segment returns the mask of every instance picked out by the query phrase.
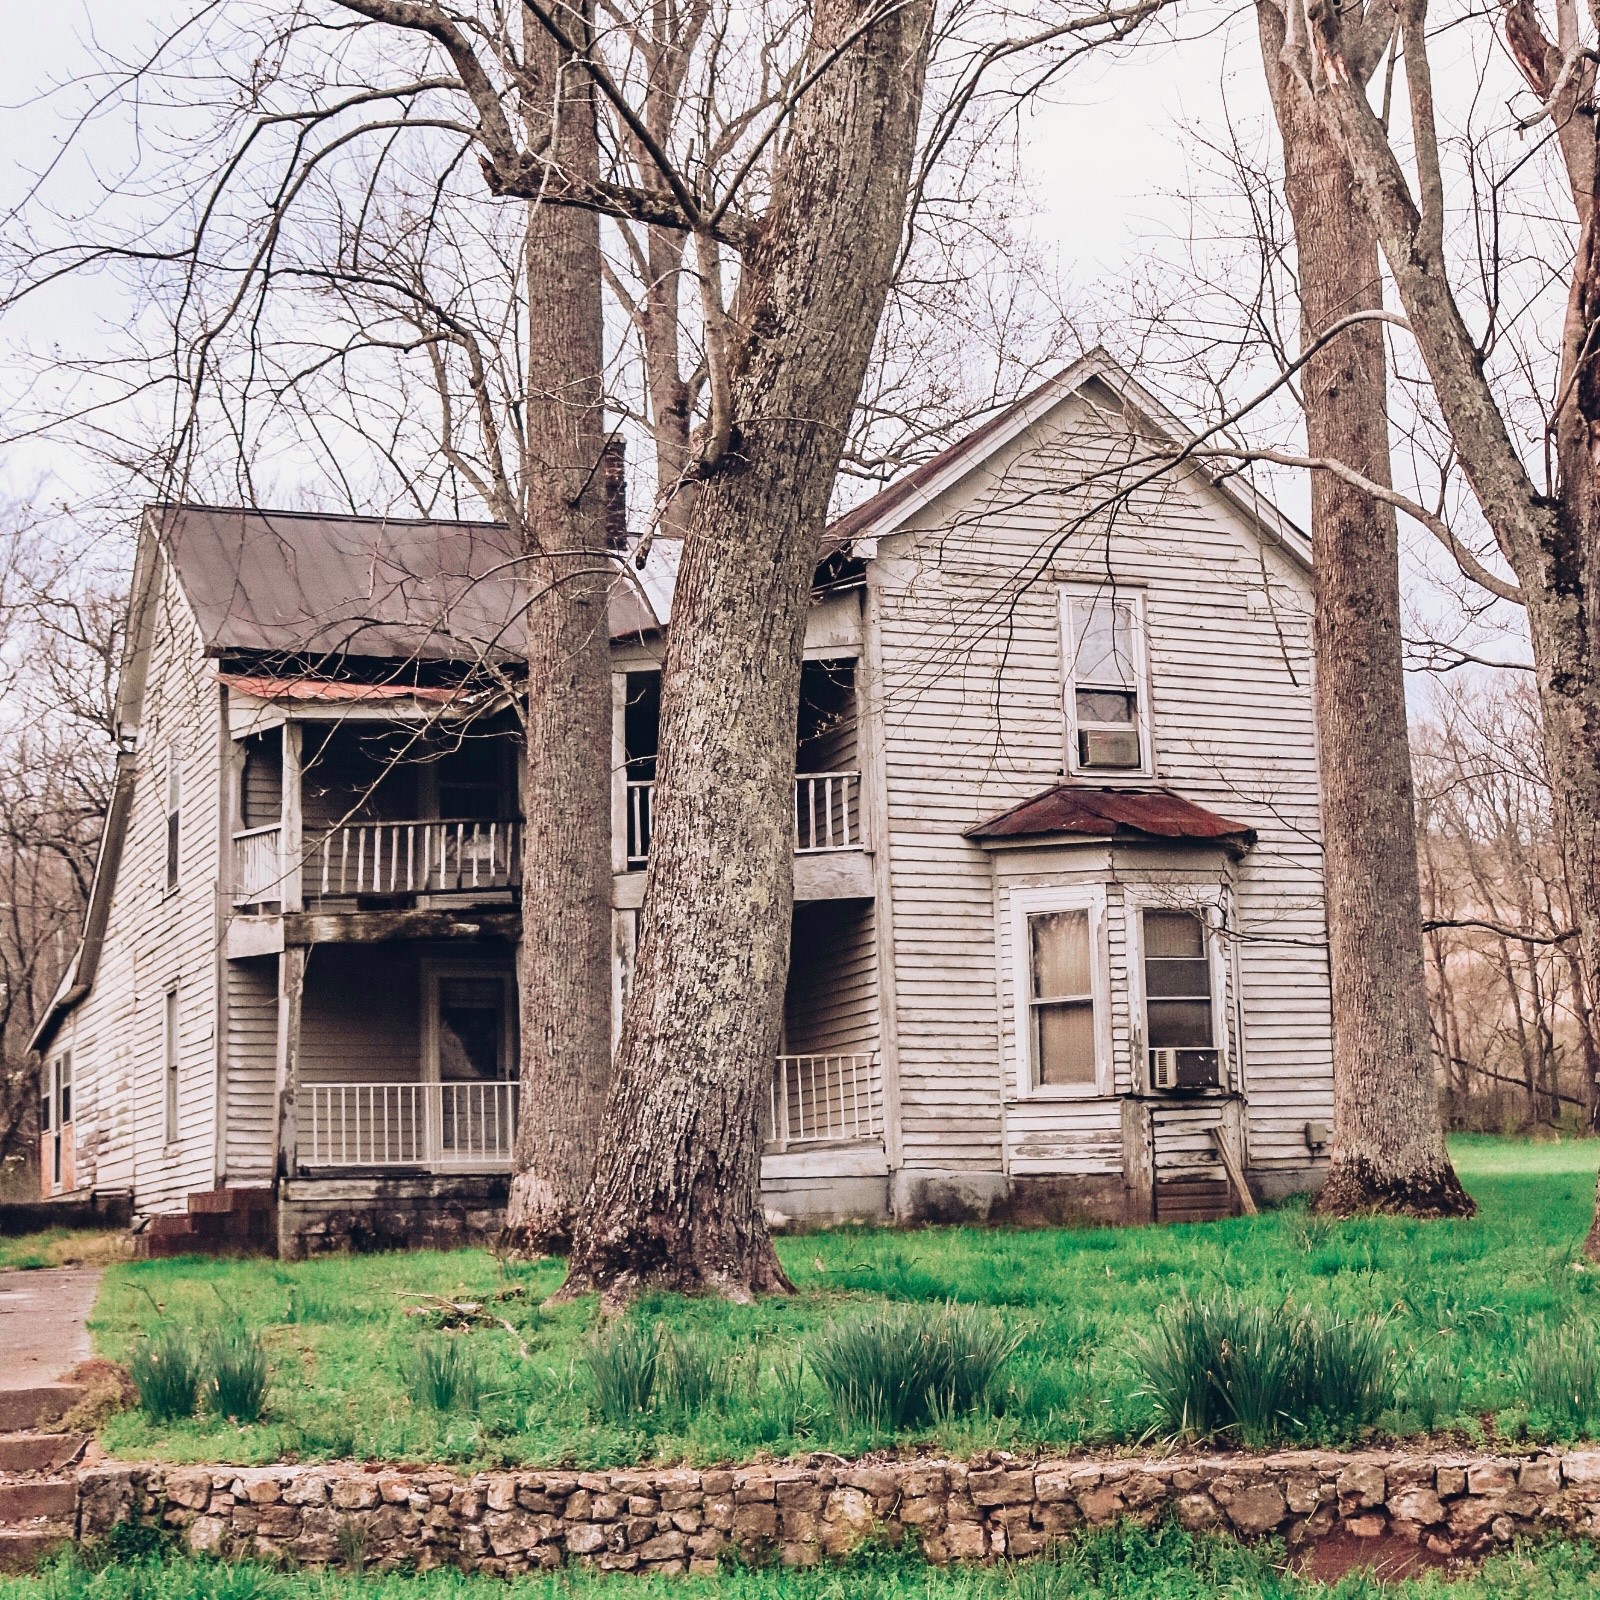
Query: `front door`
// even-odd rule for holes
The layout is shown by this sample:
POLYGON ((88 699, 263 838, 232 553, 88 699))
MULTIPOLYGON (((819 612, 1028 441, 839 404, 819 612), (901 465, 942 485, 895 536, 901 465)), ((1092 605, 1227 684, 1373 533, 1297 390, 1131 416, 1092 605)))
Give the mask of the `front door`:
POLYGON ((443 1166, 489 1168, 507 1165, 512 1157, 516 1110, 513 987, 510 974, 441 969, 430 973, 430 1075, 437 1114, 431 1118, 435 1159, 443 1166))

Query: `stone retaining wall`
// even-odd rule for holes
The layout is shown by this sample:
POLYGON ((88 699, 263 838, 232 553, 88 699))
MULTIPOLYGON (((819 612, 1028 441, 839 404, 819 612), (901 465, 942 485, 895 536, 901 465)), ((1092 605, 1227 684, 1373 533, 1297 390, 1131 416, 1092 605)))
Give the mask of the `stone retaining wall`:
POLYGON ((1600 1535, 1600 1450, 1519 1458, 1436 1454, 1291 1452, 1265 1456, 1200 1456, 1152 1461, 1021 1460, 1000 1455, 973 1465, 934 1459, 841 1464, 835 1460, 711 1470, 476 1473, 347 1464, 237 1468, 98 1464, 79 1473, 78 1536, 91 1541, 130 1518, 169 1529, 197 1552, 322 1564, 359 1559, 374 1565, 448 1566, 507 1575, 576 1561, 616 1570, 705 1571, 734 1550, 746 1561, 805 1565, 845 1554, 867 1538, 912 1545, 936 1562, 1025 1557, 1079 1527, 1172 1515, 1191 1529, 1220 1528, 1248 1538, 1276 1534, 1295 1547, 1333 1536, 1360 1539, 1402 1538, 1438 1556, 1472 1556, 1540 1529, 1600 1535))

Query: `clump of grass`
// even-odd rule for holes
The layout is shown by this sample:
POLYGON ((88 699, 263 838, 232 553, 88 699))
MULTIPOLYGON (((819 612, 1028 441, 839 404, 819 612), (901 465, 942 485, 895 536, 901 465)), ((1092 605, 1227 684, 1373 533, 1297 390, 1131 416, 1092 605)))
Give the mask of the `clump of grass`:
POLYGON ((659 1325, 629 1318, 595 1330, 586 1343, 584 1359, 593 1380, 595 1404, 603 1420, 616 1424, 635 1422, 650 1409, 663 1366, 663 1337, 659 1325))
POLYGON ((465 1339, 457 1337, 434 1337, 419 1340, 412 1350, 404 1375, 412 1400, 438 1413, 475 1409, 482 1391, 482 1380, 476 1357, 465 1339))
POLYGON ((1519 1387, 1530 1408, 1566 1429, 1584 1430, 1600 1422, 1600 1336, 1593 1327, 1580 1325, 1548 1333, 1531 1341, 1519 1366, 1519 1387))
POLYGON ((328 1324, 343 1320, 346 1310, 335 1297, 321 1289, 298 1283, 290 1283, 286 1320, 299 1324, 328 1324))
POLYGON ((722 1342, 699 1329, 661 1334, 655 1386, 661 1400, 690 1415, 706 1410, 723 1396, 726 1387, 721 1375, 727 1368, 728 1353, 722 1342))
POLYGON ((259 1334, 244 1324, 235 1324, 217 1330, 210 1340, 207 1352, 207 1373, 204 1390, 209 1408, 214 1414, 239 1423, 259 1422, 263 1410, 268 1378, 267 1355, 259 1334))
POLYGON ((147 1340, 136 1346, 129 1359, 129 1372, 138 1393, 140 1409, 154 1422, 164 1423, 194 1416, 198 1404, 202 1373, 201 1357, 194 1340, 186 1329, 168 1323, 147 1340))
POLYGON ((1143 1392, 1154 1408, 1156 1432, 1172 1438, 1209 1439, 1229 1435, 1251 1448, 1315 1437, 1345 1438, 1375 1421, 1389 1398, 1391 1355, 1380 1324, 1374 1320, 1325 1322, 1309 1311, 1296 1315, 1224 1296, 1206 1300, 1185 1300, 1157 1318, 1153 1330, 1136 1341, 1134 1354, 1143 1392))
POLYGON ((807 1357, 842 1423, 885 1432, 917 1427, 986 1405, 995 1378, 1020 1341, 995 1318, 976 1308, 950 1304, 939 1308, 904 1307, 834 1325, 813 1341, 807 1357))

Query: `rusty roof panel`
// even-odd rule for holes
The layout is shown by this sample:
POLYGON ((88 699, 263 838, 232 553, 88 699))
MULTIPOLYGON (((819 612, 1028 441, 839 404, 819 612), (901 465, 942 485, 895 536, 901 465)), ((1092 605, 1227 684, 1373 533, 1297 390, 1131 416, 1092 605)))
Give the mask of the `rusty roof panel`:
POLYGON ((1168 790, 1105 789, 1063 782, 967 831, 967 837, 976 840, 1031 837, 1058 834, 1075 834, 1091 838, 1149 838, 1226 844, 1244 850, 1255 844, 1255 831, 1245 824, 1220 816, 1168 790))

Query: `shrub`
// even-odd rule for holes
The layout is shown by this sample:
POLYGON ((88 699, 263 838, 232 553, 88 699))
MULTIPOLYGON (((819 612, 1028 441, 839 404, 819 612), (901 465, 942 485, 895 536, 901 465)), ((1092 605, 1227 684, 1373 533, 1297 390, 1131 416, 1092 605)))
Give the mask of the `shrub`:
POLYGON ((987 1403, 993 1380, 1020 1340, 979 1309, 951 1304, 938 1308, 904 1307, 833 1326, 814 1341, 807 1355, 813 1371, 828 1393, 841 1423, 884 1431, 923 1426, 939 1418, 969 1411, 987 1403))
POLYGON ((260 1420, 268 1381, 268 1361, 262 1341, 254 1330, 240 1324, 218 1330, 212 1337, 208 1351, 208 1375, 205 1385, 205 1393, 211 1411, 234 1422, 251 1423, 260 1420))
POLYGON ((597 1410, 606 1421, 623 1424, 636 1420, 650 1408, 662 1367, 662 1334, 658 1325, 625 1318, 595 1330, 586 1343, 585 1360, 593 1380, 597 1410))
POLYGON ((193 1340, 187 1331, 169 1323, 135 1348, 129 1360, 129 1371, 138 1392, 140 1407, 151 1420, 160 1423, 191 1417, 196 1412, 201 1381, 201 1360, 193 1340))
POLYGON ((1206 1301, 1185 1301, 1158 1317, 1155 1327, 1135 1345, 1142 1391, 1152 1403, 1157 1431, 1171 1438, 1212 1438, 1228 1433, 1250 1448, 1319 1435, 1345 1436, 1376 1420, 1390 1392, 1390 1354, 1381 1327, 1375 1322, 1321 1321, 1310 1311, 1299 1314, 1244 1304, 1226 1295, 1206 1301))
POLYGON ((446 1336, 420 1340, 414 1348, 405 1377, 412 1400, 437 1412, 445 1413, 476 1408, 483 1386, 476 1358, 464 1338, 446 1336))
POLYGON ((1580 1430, 1600 1419, 1600 1339, 1593 1328, 1580 1326, 1545 1334, 1529 1343, 1518 1377, 1527 1405, 1557 1424, 1580 1430))

